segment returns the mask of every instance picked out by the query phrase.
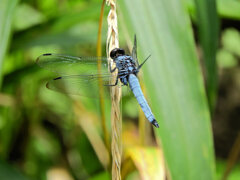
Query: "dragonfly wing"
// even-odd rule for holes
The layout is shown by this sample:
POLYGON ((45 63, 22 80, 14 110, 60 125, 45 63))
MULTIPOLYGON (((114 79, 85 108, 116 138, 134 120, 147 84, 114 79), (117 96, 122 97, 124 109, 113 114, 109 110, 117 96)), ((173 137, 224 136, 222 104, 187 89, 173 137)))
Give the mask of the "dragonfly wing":
POLYGON ((110 82, 114 77, 113 76, 105 75, 72 75, 70 76, 64 76, 56 78, 52 80, 47 83, 47 88, 55 91, 67 94, 84 96, 88 97, 99 98, 99 87, 102 87, 104 90, 105 97, 108 97, 109 93, 105 91, 109 91, 109 87, 111 86, 108 86, 110 82), (103 86, 99 86, 99 84, 100 80, 103 86))
POLYGON ((77 57, 59 54, 55 54, 49 53, 48 54, 44 54, 38 57, 36 62, 39 66, 47 69, 54 72, 64 75, 88 74, 105 73, 109 72, 108 71, 108 62, 106 57, 77 57), (99 71, 98 66, 98 62, 100 65, 101 71, 99 71))
POLYGON ((137 43, 136 34, 134 37, 134 45, 132 51, 132 56, 135 61, 138 67, 139 65, 139 63, 137 57, 137 43))

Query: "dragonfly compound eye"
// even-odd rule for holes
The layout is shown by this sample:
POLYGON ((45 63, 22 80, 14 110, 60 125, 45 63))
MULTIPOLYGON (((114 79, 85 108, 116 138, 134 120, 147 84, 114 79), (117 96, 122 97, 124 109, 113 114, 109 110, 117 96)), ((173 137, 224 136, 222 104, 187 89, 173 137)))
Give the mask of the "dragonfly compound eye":
POLYGON ((110 57, 113 59, 119 56, 125 55, 125 53, 124 49, 120 48, 117 48, 113 49, 110 53, 110 57))

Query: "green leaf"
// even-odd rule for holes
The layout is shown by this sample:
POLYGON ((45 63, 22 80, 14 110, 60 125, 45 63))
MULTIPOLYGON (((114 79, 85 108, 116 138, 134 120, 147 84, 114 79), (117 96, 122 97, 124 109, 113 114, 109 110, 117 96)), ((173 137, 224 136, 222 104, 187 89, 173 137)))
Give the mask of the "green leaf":
POLYGON ((213 145, 209 111, 199 62, 197 58, 190 19, 182 1, 174 0, 163 0, 159 1, 151 0, 146 1, 130 0, 119 1, 121 11, 119 17, 123 17, 124 22, 127 28, 131 33, 131 38, 135 32, 138 39, 138 52, 140 60, 151 54, 151 59, 143 66, 144 75, 143 75, 150 99, 150 104, 155 115, 160 124, 160 128, 154 130, 159 143, 161 141, 167 166, 170 172, 171 179, 195 180, 202 179, 206 179, 210 180, 215 178, 215 169, 213 145))
POLYGON ((5 179, 8 180, 6 179, 13 180, 27 180, 27 178, 26 178, 19 172, 8 164, 0 160, 0 179, 5 180, 5 179))
POLYGON ((14 14, 14 12, 18 2, 18 0, 10 0, 12 1, 7 0, 3 0, 1 1, 0 12, 0 86, 1 88, 2 78, 2 69, 3 61, 5 56, 6 50, 7 52, 8 43, 11 31, 12 21, 14 14))
POLYGON ((206 76, 206 88, 208 96, 209 106, 213 112, 213 110, 215 105, 217 93, 217 76, 216 55, 218 43, 219 25, 217 14, 216 4, 215 0, 195 0, 197 20, 196 22, 198 26, 198 30, 199 32, 198 34, 203 54, 203 59, 205 68, 206 76))
POLYGON ((224 50, 219 50, 217 54, 217 62, 219 67, 226 68, 231 68, 237 66, 237 60, 235 56, 234 58, 234 55, 228 51, 223 49, 224 50))
POLYGON ((90 180, 110 180, 111 179, 109 173, 107 172, 102 172, 92 177, 88 178, 90 180))
POLYGON ((224 48, 238 57, 240 57, 240 32, 237 30, 232 28, 228 28, 230 29, 227 29, 223 32, 222 37, 222 43, 221 41, 223 48, 224 48))
POLYGON ((239 20, 240 18, 240 1, 236 0, 217 0, 218 6, 218 12, 222 17, 227 18, 239 20))
POLYGON ((14 26, 15 30, 24 30, 38 24, 42 23, 45 19, 43 15, 32 7, 27 4, 22 4, 17 7, 16 12, 14 19, 14 26))
MULTIPOLYGON (((240 1, 236 0, 217 0, 217 11, 220 17, 224 18, 228 18, 232 20, 239 20, 240 18, 240 1)), ((190 14, 194 15, 196 10, 194 3, 195 0, 184 0, 184 3, 185 1, 187 8, 188 6, 189 12, 190 14)), ((208 2, 211 3, 211 1, 208 2)), ((215 11, 214 8, 213 10, 215 11)))

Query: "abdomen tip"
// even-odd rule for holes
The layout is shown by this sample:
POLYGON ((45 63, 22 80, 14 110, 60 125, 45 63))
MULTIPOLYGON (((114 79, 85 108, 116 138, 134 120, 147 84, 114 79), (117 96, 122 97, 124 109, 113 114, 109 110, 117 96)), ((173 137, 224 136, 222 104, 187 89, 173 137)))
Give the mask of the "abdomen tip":
POLYGON ((154 119, 151 123, 157 128, 159 128, 159 126, 158 122, 154 119))

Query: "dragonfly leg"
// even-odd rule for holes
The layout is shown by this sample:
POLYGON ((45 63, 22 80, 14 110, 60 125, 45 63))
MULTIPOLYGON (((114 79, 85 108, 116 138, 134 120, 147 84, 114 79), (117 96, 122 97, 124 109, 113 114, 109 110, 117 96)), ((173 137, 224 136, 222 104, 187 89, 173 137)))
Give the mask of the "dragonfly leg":
POLYGON ((117 76, 115 84, 104 85, 107 86, 116 86, 118 83, 118 78, 117 76))
POLYGON ((112 69, 110 64, 109 68, 111 73, 113 73, 116 69, 118 67, 116 67, 112 69))
POLYGON ((123 78, 122 76, 121 79, 120 79, 123 84, 121 85, 123 86, 127 86, 128 85, 127 76, 126 74, 123 78))

